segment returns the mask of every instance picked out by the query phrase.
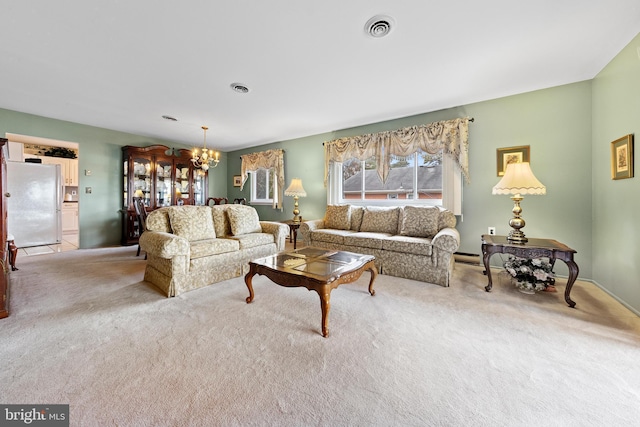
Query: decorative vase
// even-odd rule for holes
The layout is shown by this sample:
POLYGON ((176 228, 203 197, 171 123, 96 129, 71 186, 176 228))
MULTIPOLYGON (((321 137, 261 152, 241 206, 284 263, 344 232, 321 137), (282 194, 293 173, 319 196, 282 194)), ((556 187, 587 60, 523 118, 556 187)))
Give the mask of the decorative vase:
POLYGON ((506 272, 512 277, 512 281, 517 288, 523 293, 530 294, 534 294, 539 291, 544 291, 549 284, 553 284, 554 276, 552 269, 552 264, 545 258, 533 258, 533 259, 510 256, 503 264, 506 272))
POLYGON ((535 294, 536 292, 544 290, 545 286, 544 282, 531 282, 523 280, 519 280, 513 277, 512 281, 521 293, 528 294, 535 294))

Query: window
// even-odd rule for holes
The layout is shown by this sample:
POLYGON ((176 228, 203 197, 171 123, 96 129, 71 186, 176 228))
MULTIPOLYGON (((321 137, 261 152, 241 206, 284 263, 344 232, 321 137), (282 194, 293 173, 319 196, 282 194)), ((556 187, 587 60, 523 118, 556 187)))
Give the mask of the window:
POLYGON ((272 169, 262 169, 262 168, 249 173, 251 181, 251 204, 273 204, 273 187, 272 182, 274 175, 272 169))
POLYGON ((351 159, 341 163, 333 163, 330 175, 328 198, 329 204, 380 205, 442 205, 460 215, 461 197, 461 177, 450 156, 443 156, 442 151, 434 154, 419 151, 407 157, 395 157, 392 161, 386 182, 382 182, 377 172, 375 156, 363 161, 351 159), (339 181, 332 178, 340 176, 339 181))

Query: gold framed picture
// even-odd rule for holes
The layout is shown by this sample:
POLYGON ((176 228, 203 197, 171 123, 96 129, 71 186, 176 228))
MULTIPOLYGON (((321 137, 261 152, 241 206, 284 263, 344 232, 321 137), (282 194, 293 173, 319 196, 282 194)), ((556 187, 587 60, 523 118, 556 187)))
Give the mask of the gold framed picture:
POLYGON ((242 182, 241 179, 241 175, 237 175, 233 176, 233 186, 236 187, 240 187, 242 182))
POLYGON ((611 142, 611 175, 613 180, 631 178, 634 176, 633 169, 634 160, 633 153, 633 134, 630 134, 611 142))
POLYGON ((497 176, 501 177, 504 176, 504 173, 508 164, 515 163, 530 162, 530 145, 520 146, 501 148, 497 148, 497 176))

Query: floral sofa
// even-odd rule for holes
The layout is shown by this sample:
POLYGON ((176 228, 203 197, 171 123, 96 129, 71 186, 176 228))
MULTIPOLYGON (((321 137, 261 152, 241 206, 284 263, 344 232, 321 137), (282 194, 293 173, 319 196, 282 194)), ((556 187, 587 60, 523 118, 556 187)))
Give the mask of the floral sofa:
POLYGON ((415 206, 393 207, 360 207, 348 205, 328 206, 324 219, 304 222, 300 227, 300 232, 306 245, 373 255, 376 257, 376 266, 382 274, 422 281, 448 287, 454 265, 454 254, 460 246, 460 236, 456 228, 456 217, 452 212, 438 207, 421 207, 415 206))
POLYGON ((270 255, 284 250, 286 239, 289 235, 289 227, 285 224, 274 222, 260 221, 255 208, 245 205, 235 204, 231 205, 197 206, 175 206, 160 208, 149 213, 146 223, 146 229, 141 236, 139 242, 141 247, 147 254, 147 263, 144 276, 144 280, 152 283, 169 297, 248 273, 248 262, 252 259, 270 255))

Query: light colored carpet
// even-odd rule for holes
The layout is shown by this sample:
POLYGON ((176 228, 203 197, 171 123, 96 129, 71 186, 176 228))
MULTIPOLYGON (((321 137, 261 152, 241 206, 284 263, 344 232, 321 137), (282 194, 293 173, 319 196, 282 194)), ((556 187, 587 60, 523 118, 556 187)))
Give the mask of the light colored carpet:
POLYGON ((262 276, 254 277, 255 301, 246 305, 248 292, 241 277, 168 299, 142 280, 145 260, 135 256, 135 247, 71 251, 22 259, 11 277, 11 316, 0 321, 0 403, 69 403, 72 426, 326 425, 505 426, 637 426, 640 412, 640 319, 591 283, 577 281, 572 294, 578 309, 569 309, 563 301, 564 280, 558 280, 558 294, 521 295, 504 276, 497 278, 492 293, 485 293, 486 278, 479 267, 458 264, 450 288, 379 275, 373 297, 367 293, 368 272, 356 283, 342 286, 332 292, 328 339, 320 335, 320 305, 318 295, 303 288, 281 288, 262 276))

